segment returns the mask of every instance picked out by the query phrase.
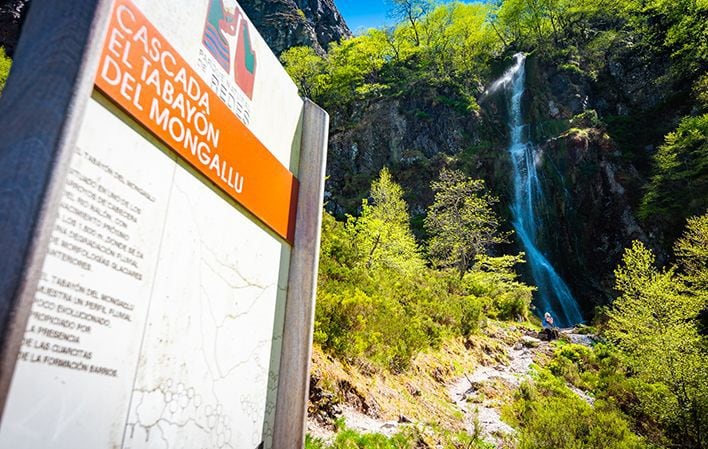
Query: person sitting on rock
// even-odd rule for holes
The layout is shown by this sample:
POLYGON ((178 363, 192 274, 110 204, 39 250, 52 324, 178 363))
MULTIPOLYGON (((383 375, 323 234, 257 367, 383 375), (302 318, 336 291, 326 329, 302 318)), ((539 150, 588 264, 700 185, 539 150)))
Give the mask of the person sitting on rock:
POLYGON ((548 327, 553 328, 554 326, 554 322, 553 318, 549 312, 546 312, 544 315, 544 328, 547 324, 548 327))

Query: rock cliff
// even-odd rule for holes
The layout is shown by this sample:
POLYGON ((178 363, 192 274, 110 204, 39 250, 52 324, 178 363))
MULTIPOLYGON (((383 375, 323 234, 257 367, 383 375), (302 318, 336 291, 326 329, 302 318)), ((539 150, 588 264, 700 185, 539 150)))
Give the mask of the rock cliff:
POLYGON ((363 197, 367 195, 371 180, 385 166, 391 167, 406 193, 406 198, 414 215, 421 215, 433 200, 429 185, 444 164, 447 157, 458 155, 471 145, 478 143, 483 132, 480 128, 482 120, 479 114, 473 111, 468 112, 464 105, 456 103, 454 87, 442 84, 437 86, 421 86, 396 96, 387 96, 357 103, 350 109, 333 109, 329 111, 332 117, 327 173, 329 177, 326 194, 329 209, 336 214, 355 212, 363 197))
MULTIPOLYGON (((284 50, 293 46, 304 45, 313 47, 318 53, 324 54, 329 43, 351 36, 351 32, 336 7, 333 0, 242 0, 239 2, 277 56, 284 50)), ((0 0, 0 45, 6 49, 11 57, 20 34, 21 26, 30 4, 30 0, 0 0)))
POLYGON ((305 45, 313 48, 320 54, 324 54, 330 43, 351 36, 351 32, 336 7, 333 0, 242 0, 239 2, 277 56, 284 50, 293 46, 305 45))
MULTIPOLYGON (((544 180, 544 222, 542 251, 549 256, 582 304, 587 317, 596 305, 607 303, 612 298, 613 272, 625 248, 635 239, 652 240, 651 232, 635 215, 651 166, 651 157, 666 134, 686 111, 686 102, 677 101, 676 93, 683 90, 659 85, 668 66, 660 61, 652 61, 640 50, 632 52, 619 48, 607 55, 607 60, 595 74, 581 65, 530 57, 527 68, 528 85, 523 108, 531 124, 530 135, 540 151, 539 168, 544 180)), ((511 191, 511 167, 507 152, 508 138, 506 102, 502 94, 486 98, 480 91, 477 100, 481 107, 477 110, 466 108, 453 86, 438 83, 416 86, 399 94, 358 101, 349 105, 331 107, 332 123, 328 165, 327 208, 336 214, 356 213, 360 199, 366 196, 369 183, 383 166, 389 166, 397 182, 401 183, 414 216, 414 227, 418 224, 432 199, 429 183, 443 165, 452 164, 485 181, 492 192, 501 198, 498 213, 508 220, 511 191)))

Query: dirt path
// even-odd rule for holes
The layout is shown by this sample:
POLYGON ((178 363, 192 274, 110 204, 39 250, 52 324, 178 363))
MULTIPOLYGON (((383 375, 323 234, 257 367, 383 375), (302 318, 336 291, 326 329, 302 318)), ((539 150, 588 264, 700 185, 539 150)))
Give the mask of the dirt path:
POLYGON ((537 353, 546 349, 548 343, 532 337, 524 336, 521 341, 507 351, 508 363, 494 366, 481 366, 473 373, 459 379, 449 386, 449 394, 452 399, 465 414, 465 425, 467 432, 473 435, 478 435, 485 440, 498 446, 502 445, 504 440, 515 433, 514 429, 502 421, 499 410, 501 404, 493 397, 489 398, 485 392, 495 388, 495 383, 502 383, 505 387, 513 389, 518 388, 522 381, 530 376, 531 366, 537 353))
MULTIPOLYGON (((534 357, 540 351, 546 350, 548 343, 532 337, 524 336, 519 342, 507 351, 508 359, 507 363, 494 366, 481 366, 472 373, 458 379, 447 387, 449 396, 465 414, 465 430, 471 434, 477 434, 489 442, 500 445, 504 438, 514 434, 515 430, 502 421, 499 412, 500 405, 493 399, 484 397, 484 391, 489 384, 500 383, 511 389, 517 388, 525 378, 529 376, 534 357)), ((364 433, 378 433, 390 436, 398 432, 403 424, 393 421, 384 421, 370 417, 349 406, 342 406, 341 415, 348 428, 364 433)), ((311 420, 308 423, 308 432, 313 436, 330 441, 334 433, 311 420)))
MULTIPOLYGON (((550 354, 552 350, 550 343, 525 334, 514 346, 507 349, 507 359, 504 363, 493 366, 479 366, 475 371, 456 380, 448 385, 448 394, 450 398, 464 414, 464 428, 472 435, 476 435, 499 448, 506 447, 505 441, 513 438, 516 431, 501 419, 500 409, 509 396, 494 394, 503 391, 516 390, 524 380, 531 378, 532 365, 540 353, 550 354)), ((341 415, 347 427, 362 433, 377 433, 391 436, 400 431, 402 427, 411 424, 394 421, 386 421, 370 417, 349 405, 342 405, 341 415)), ((331 442, 334 436, 333 430, 322 426, 314 420, 308 418, 307 429, 312 436, 331 442)), ((570 342, 589 345, 593 342, 591 337, 574 333, 569 329, 561 331, 570 342)), ((593 405, 594 399, 576 388, 569 386, 580 398, 593 405)))
MULTIPOLYGON (((495 366, 481 366, 470 375, 464 376, 449 386, 450 397, 465 413, 465 426, 468 433, 475 435, 479 435, 482 439, 499 447, 505 447, 504 441, 512 437, 516 431, 501 419, 500 410, 502 404, 493 397, 489 398, 485 393, 497 383, 501 383, 505 388, 516 389, 525 380, 530 378, 532 370, 531 366, 538 354, 543 353, 550 354, 551 350, 550 343, 530 336, 523 336, 521 340, 507 351, 508 363, 495 366)), ((592 337, 575 333, 573 329, 562 329, 561 332, 570 342, 590 346, 595 342, 592 337)), ((567 385, 573 392, 589 404, 593 405, 595 399, 572 385, 567 385)))

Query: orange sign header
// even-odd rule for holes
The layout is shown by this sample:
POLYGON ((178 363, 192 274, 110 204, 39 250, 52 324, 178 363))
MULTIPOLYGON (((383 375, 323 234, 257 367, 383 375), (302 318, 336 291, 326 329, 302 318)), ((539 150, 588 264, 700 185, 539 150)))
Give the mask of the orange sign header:
POLYGON ((185 160, 292 245, 294 234, 298 181, 229 109, 134 5, 130 0, 115 0, 96 80, 96 86, 115 103, 185 160))

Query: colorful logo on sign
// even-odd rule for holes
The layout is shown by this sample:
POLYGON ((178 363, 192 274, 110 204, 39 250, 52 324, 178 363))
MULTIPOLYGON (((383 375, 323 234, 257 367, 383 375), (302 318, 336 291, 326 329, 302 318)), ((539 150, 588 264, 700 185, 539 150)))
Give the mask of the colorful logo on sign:
POLYGON ((231 9, 224 8, 223 0, 210 0, 203 36, 203 44, 211 54, 227 73, 233 73, 234 81, 248 97, 252 99, 257 64, 255 51, 252 45, 252 37, 245 15, 237 4, 231 9))

